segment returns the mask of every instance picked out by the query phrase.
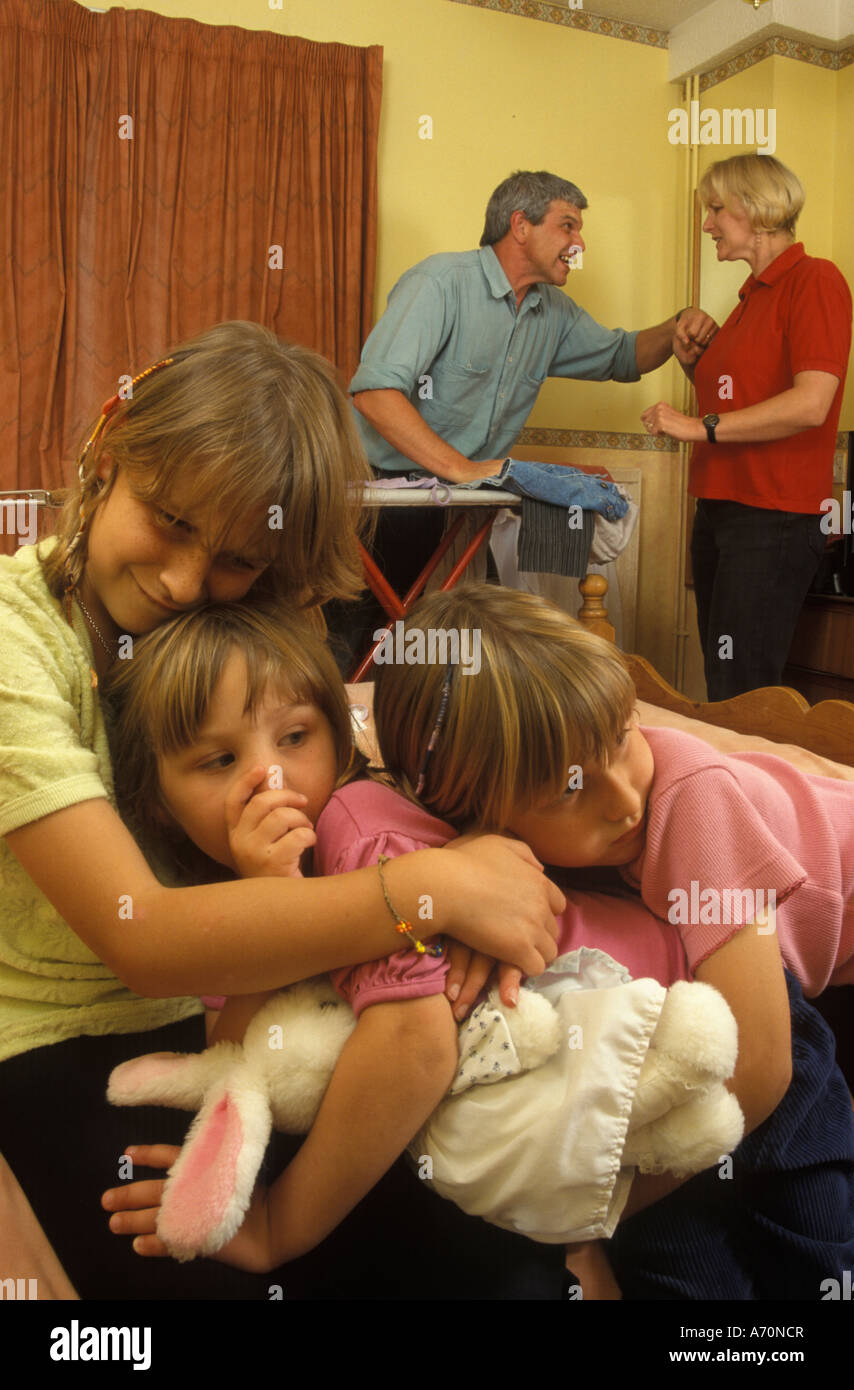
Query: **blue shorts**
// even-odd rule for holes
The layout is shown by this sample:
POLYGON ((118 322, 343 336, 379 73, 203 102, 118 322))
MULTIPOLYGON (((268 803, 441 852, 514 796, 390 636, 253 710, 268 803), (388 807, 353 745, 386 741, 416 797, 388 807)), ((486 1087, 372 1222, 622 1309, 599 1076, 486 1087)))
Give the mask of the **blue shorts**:
POLYGON ((792 1020, 793 1079, 784 1099, 772 1115, 736 1148, 730 1165, 722 1164, 698 1175, 668 1197, 621 1224, 609 1245, 609 1256, 625 1299, 822 1300, 822 1282, 854 1269, 854 1115, 848 1090, 835 1059, 835 1039, 823 1019, 804 999, 799 983, 787 973, 792 1020))

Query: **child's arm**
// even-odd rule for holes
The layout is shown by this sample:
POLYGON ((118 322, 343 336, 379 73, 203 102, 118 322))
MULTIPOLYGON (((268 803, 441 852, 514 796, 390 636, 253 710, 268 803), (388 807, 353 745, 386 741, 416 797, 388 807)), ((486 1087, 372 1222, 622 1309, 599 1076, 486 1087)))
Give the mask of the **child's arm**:
MULTIPOLYGON (((310 1134, 290 1165, 270 1189, 267 1205, 267 1270, 310 1250, 334 1229, 389 1168, 445 1095, 458 1067, 458 1035, 449 1004, 442 994, 367 1007, 343 1050, 310 1134)), ((218 1256, 228 1262, 228 1246, 218 1256)))
MULTIPOLYGON (((394 927, 383 900, 376 866, 325 879, 249 879, 185 888, 164 888, 157 880, 128 831, 105 798, 93 798, 7 833, 6 842, 25 870, 83 942, 135 992, 153 997, 250 992, 282 985, 345 965, 383 957, 396 945, 394 927)), ((434 907, 433 931, 459 936, 471 946, 508 959, 529 974, 539 974, 554 959, 557 928, 553 914, 566 906, 563 897, 543 875, 526 845, 489 835, 459 850, 431 848, 400 857, 388 872, 395 907, 416 920, 420 896, 431 895, 434 907)))
POLYGON ((735 1073, 728 1085, 739 1101, 745 1117, 745 1134, 750 1133, 774 1111, 786 1093, 792 1078, 791 1015, 773 911, 769 908, 768 921, 746 925, 697 967, 695 977, 718 988, 732 1010, 738 1027, 738 1058, 735 1073))
MULTIPOLYGON (((253 1272, 266 1272, 312 1249, 332 1231, 389 1168, 447 1092, 458 1066, 458 1035, 449 1004, 442 994, 367 1007, 343 1050, 310 1134, 289 1166, 268 1191, 258 1190, 240 1232, 214 1258, 253 1272)), ((102 1205, 114 1213, 109 1224, 114 1233, 138 1235, 134 1248, 140 1255, 162 1255, 167 1252, 154 1232, 163 1183, 145 1180, 105 1192, 102 1205)), ((137 1162, 160 1166, 155 1148, 133 1151, 137 1162)), ((170 1149, 161 1166, 172 1164, 177 1152, 170 1149)))
MULTIPOLYGON (((792 1078, 791 1014, 773 912, 770 908, 767 921, 746 925, 697 967, 695 977, 717 988, 732 1009, 738 1028, 738 1057, 734 1075, 727 1084, 739 1102, 745 1118, 745 1136, 758 1127, 773 1112, 784 1097, 792 1078)), ((621 1221, 655 1203, 688 1180, 666 1175, 639 1175, 635 1178, 621 1221)))

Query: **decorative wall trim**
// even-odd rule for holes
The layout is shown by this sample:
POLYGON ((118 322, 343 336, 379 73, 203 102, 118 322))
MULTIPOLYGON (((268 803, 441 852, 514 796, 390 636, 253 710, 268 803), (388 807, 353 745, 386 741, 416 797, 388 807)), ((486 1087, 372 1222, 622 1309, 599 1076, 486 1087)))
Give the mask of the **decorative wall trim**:
MULTIPOLYGON (((543 427, 524 427, 517 442, 527 447, 535 446, 569 448, 574 447, 628 451, 678 452, 680 446, 676 441, 663 437, 654 437, 644 433, 588 431, 543 427)), ((848 451, 849 431, 841 431, 837 433, 836 451, 848 451)))
MULTIPOLYGON (((449 0, 449 2, 540 21, 620 40, 666 49, 670 46, 667 31, 621 21, 594 14, 585 9, 573 9, 543 0, 449 0)), ((700 93, 771 56, 782 56, 835 71, 854 63, 854 48, 836 51, 800 41, 777 36, 756 45, 700 76, 700 93)))
POLYGON ((451 3, 466 4, 482 9, 515 15, 601 35, 607 37, 664 49, 668 49, 668 33, 664 31, 592 14, 585 9, 572 10, 543 0, 451 0, 451 3))
POLYGON ((678 452, 680 445, 675 441, 661 436, 655 437, 642 433, 591 431, 537 427, 524 427, 517 442, 527 447, 535 446, 568 448, 574 447, 628 451, 678 452))
POLYGON ((854 48, 835 51, 778 36, 760 43, 699 76, 701 93, 744 70, 770 57, 780 56, 822 67, 830 71, 837 71, 854 62, 854 48))

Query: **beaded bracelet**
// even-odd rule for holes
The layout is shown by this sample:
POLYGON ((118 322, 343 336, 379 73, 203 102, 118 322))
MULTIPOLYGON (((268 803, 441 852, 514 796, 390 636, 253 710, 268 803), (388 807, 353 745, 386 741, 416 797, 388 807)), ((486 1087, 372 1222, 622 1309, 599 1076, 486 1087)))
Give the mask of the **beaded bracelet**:
POLYGON ((401 917, 392 904, 387 889, 383 872, 384 865, 389 861, 389 856, 379 855, 377 862, 381 886, 385 902, 396 922, 396 931, 401 935, 406 935, 419 956, 424 954, 434 957, 440 957, 443 953, 443 946, 427 946, 416 938, 412 929, 412 924, 401 917))

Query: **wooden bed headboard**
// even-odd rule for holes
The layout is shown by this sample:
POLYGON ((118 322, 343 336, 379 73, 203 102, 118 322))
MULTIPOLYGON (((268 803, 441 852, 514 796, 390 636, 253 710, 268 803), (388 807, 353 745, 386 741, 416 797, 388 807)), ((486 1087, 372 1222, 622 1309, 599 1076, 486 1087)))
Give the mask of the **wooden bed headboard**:
MULTIPOLYGON (((793 744, 840 763, 854 766, 854 704, 833 698, 812 706, 791 687, 766 687, 720 702, 695 702, 679 693, 640 655, 626 655, 640 700, 686 717, 744 734, 760 736, 778 743, 793 744)), ((588 575, 579 585, 585 601, 578 619, 592 630, 613 641, 615 632, 608 622, 605 601, 607 582, 601 575, 588 575)))

